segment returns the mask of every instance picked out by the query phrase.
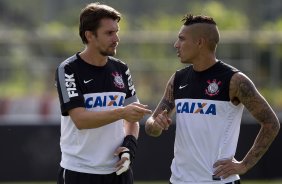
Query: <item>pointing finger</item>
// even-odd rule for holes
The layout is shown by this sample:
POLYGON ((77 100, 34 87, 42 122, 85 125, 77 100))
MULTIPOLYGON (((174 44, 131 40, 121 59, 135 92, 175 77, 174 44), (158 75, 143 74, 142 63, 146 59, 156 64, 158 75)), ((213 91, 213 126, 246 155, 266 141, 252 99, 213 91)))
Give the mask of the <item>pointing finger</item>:
POLYGON ((153 112, 149 109, 136 106, 135 110, 140 113, 149 114, 151 114, 153 112))
POLYGON ((145 105, 140 103, 135 102, 131 104, 133 104, 133 105, 143 108, 147 108, 148 106, 149 105, 145 105))

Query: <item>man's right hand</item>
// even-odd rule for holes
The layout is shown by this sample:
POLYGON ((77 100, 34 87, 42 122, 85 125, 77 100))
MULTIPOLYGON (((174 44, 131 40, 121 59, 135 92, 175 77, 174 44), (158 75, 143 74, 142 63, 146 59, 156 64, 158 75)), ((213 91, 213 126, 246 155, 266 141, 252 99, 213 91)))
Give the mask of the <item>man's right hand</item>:
POLYGON ((158 114, 154 121, 154 125, 155 124, 162 130, 168 130, 169 127, 172 123, 171 117, 170 119, 167 112, 167 110, 164 110, 162 113, 158 114))
POLYGON ((169 127, 172 123, 172 121, 168 114, 167 110, 164 110, 154 118, 152 117, 148 118, 145 124, 145 130, 148 135, 158 137, 156 136, 160 136, 163 130, 168 130, 169 127))
POLYGON ((122 115, 122 119, 124 119, 129 122, 136 122, 143 118, 145 114, 150 114, 153 112, 147 107, 149 106, 141 104, 139 103, 135 102, 123 107, 122 115))

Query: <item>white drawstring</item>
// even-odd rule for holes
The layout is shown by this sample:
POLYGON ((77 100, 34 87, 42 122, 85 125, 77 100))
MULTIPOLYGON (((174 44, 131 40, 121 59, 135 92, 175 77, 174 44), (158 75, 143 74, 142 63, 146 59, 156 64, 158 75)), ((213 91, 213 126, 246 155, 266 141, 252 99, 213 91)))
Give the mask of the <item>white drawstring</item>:
POLYGON ((66 170, 64 168, 63 173, 63 178, 64 184, 66 184, 65 181, 65 172, 66 170))

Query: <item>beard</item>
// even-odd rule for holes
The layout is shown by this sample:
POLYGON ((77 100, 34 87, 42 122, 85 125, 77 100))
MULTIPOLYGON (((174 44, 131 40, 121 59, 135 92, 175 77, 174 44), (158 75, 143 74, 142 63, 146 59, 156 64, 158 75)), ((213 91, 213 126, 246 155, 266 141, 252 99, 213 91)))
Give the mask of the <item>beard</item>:
POLYGON ((116 54, 116 50, 112 51, 100 51, 100 54, 104 56, 114 56, 116 54))
POLYGON ((116 47, 112 46, 108 47, 107 49, 103 49, 103 51, 101 48, 100 53, 100 54, 104 56, 114 56, 116 53, 116 47))

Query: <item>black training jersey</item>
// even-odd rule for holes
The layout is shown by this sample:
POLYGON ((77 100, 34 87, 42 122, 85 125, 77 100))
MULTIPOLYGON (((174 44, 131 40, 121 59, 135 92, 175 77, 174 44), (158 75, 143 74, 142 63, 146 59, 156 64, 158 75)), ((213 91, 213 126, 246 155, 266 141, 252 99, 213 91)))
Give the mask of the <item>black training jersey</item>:
POLYGON ((229 101, 229 88, 230 80, 234 73, 238 72, 238 70, 231 66, 220 61, 219 61, 210 68, 202 72, 198 72, 194 70, 192 65, 185 68, 176 72, 175 76, 174 87, 174 98, 177 99, 185 98, 200 99, 206 99, 224 101, 229 101))
POLYGON ((65 61, 58 67, 56 75, 57 86, 59 94, 62 115, 67 116, 69 110, 75 107, 84 107, 89 108, 105 106, 107 105, 107 101, 112 101, 111 105, 115 106, 119 106, 123 105, 124 100, 133 96, 136 94, 129 69, 128 68, 125 63, 113 57, 109 57, 106 65, 101 67, 94 66, 89 64, 82 60, 78 54, 76 54, 65 61), (83 95, 87 94, 96 93, 104 93, 106 92, 115 92, 124 93, 125 97, 121 99, 116 99, 118 98, 114 96, 110 96, 96 99, 85 99, 83 95))
POLYGON ((115 150, 121 145, 125 135, 123 121, 122 119, 98 128, 78 130, 74 124, 68 113, 69 110, 78 107, 84 107, 89 111, 106 111, 121 107, 133 102, 138 101, 130 73, 126 64, 115 58, 109 57, 105 66, 98 67, 89 64, 82 60, 78 53, 61 63, 56 72, 56 81, 61 107, 61 138, 60 142, 62 155, 61 165, 63 168, 79 172, 98 174, 109 174, 116 171, 115 165, 119 158, 114 155, 115 150))
POLYGON ((213 181, 212 176, 214 171, 213 164, 220 159, 232 158, 235 154, 238 139, 243 107, 242 103, 236 106, 230 101, 229 92, 230 81, 232 77, 238 70, 218 60, 218 62, 205 71, 199 72, 194 71, 192 65, 176 72, 174 80, 174 94, 176 113, 176 134, 174 148, 174 157, 171 168, 172 174, 170 181, 173 183, 209 183, 213 184, 222 183, 227 183, 238 179, 239 175, 233 175, 221 181, 213 181))

